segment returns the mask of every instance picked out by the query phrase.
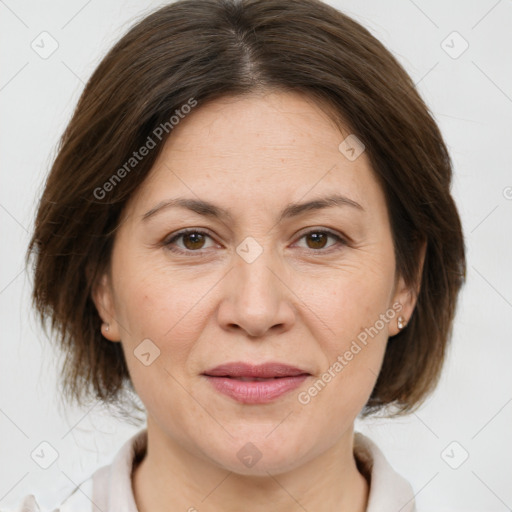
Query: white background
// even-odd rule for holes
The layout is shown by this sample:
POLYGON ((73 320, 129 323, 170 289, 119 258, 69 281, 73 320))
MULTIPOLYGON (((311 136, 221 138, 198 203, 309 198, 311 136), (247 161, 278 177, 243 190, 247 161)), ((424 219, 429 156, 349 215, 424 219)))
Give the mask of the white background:
MULTIPOLYGON (((329 2, 370 29, 396 56, 412 76, 440 126, 451 152, 455 168, 453 191, 463 220, 468 254, 468 280, 461 297, 452 345, 441 383, 435 393, 417 413, 398 420, 372 420, 356 426, 376 441, 394 467, 413 484, 419 511, 472 511, 499 512, 512 509, 512 374, 510 367, 512 352, 512 240, 512 0, 451 1, 439 0, 347 1, 329 2), (440 44, 455 30, 470 44, 467 50, 455 60, 446 53, 440 44), (448 466, 461 460, 466 450, 470 457, 456 470, 448 466), (458 444, 449 446, 445 460, 440 453, 455 440, 458 444)), ((58 360, 30 310, 30 283, 23 261, 37 200, 56 149, 56 145, 88 77, 107 50, 137 18, 162 4, 150 1, 118 0, 29 1, 1 0, 0 5, 1 70, 0 81, 1 132, 0 143, 1 164, 0 211, 1 235, 0 296, 1 334, 0 377, 0 509, 15 508, 25 494, 35 493, 44 507, 51 506, 53 493, 63 494, 99 466, 110 462, 118 447, 139 428, 108 417, 98 405, 89 411, 58 407, 58 360), (43 441, 49 442, 59 453, 58 461, 45 471, 37 466, 29 455, 43 441), (42 59, 30 46, 43 30, 49 32, 60 46, 48 59, 42 59)), ((453 35, 446 41, 456 53, 464 42, 453 35)))

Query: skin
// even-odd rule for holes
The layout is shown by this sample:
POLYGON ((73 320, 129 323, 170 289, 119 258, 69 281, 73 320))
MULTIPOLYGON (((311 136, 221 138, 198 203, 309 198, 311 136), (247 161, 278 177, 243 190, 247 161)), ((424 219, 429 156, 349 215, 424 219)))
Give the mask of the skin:
POLYGON ((135 499, 140 512, 178 510, 219 512, 250 511, 289 511, 304 510, 364 512, 368 496, 368 483, 357 469, 353 453, 354 422, 373 389, 382 362, 388 337, 397 333, 397 313, 307 405, 300 402, 297 394, 308 390, 366 328, 398 302, 404 319, 411 317, 416 295, 396 273, 392 236, 384 197, 365 152, 351 162, 337 148, 350 131, 340 132, 317 103, 298 93, 267 91, 223 99, 199 106, 177 125, 149 175, 125 209, 114 243, 110 267, 94 290, 94 301, 103 320, 111 327, 102 333, 113 342, 121 342, 134 386, 147 409, 148 451, 132 477, 135 499), (242 404, 216 391, 201 373, 227 361, 267 362, 278 361, 304 369, 312 375, 297 389, 266 405, 242 404), (144 220, 143 215, 161 202, 178 196, 209 201, 230 211, 231 221, 211 218, 183 208, 165 208, 144 220), (347 205, 307 211, 296 217, 276 221, 283 208, 289 203, 308 201, 339 193, 360 204, 362 209, 347 205), (160 349, 160 355, 147 367, 133 354, 138 345, 148 337, 160 349), (250 235, 264 251, 250 264, 235 249, 250 235), (201 240, 180 237, 170 245, 188 254, 175 254, 165 244, 182 228, 196 228, 210 235, 201 240), (250 441, 263 456, 249 469, 236 455, 250 441), (345 244, 330 236, 319 242, 307 233, 328 230, 347 240, 345 244))

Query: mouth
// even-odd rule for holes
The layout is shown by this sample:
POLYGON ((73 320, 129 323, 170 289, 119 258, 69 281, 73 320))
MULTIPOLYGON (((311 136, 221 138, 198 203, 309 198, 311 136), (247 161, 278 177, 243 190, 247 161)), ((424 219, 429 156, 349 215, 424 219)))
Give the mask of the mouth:
POLYGON ((271 362, 258 365, 253 365, 249 363, 239 362, 230 362, 215 367, 204 372, 203 375, 215 377, 225 377, 241 379, 257 379, 264 380, 273 378, 292 377, 305 374, 310 375, 306 370, 296 367, 276 362, 271 362))
POLYGON ((215 390, 241 403, 248 404, 259 404, 268 403, 273 401, 301 385, 311 374, 303 369, 280 363, 273 362, 257 365, 241 362, 233 362, 224 364, 208 370, 203 373, 215 390))
POLYGON ((239 377, 225 376, 228 378, 235 378, 240 381, 245 382, 257 382, 266 381, 270 379, 275 379, 282 378, 284 377, 271 377, 267 378, 249 377, 239 377))

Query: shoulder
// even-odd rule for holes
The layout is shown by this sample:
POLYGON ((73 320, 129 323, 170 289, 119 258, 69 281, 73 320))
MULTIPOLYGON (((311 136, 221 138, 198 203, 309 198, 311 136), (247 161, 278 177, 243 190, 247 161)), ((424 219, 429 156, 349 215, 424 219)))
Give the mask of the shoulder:
POLYGON ((137 512, 131 485, 131 475, 134 464, 142 458, 147 447, 147 430, 143 429, 135 434, 124 443, 115 456, 111 464, 100 467, 95 472, 79 485, 78 485, 49 509, 43 508, 37 500, 36 496, 32 494, 26 496, 17 510, 0 510, 0 512, 105 512, 110 511, 137 512))
MULTIPOLYGON (((25 496, 20 505, 14 512, 91 512, 91 510, 95 510, 91 504, 91 499, 93 491, 93 478, 92 476, 78 486, 70 493, 61 500, 60 502, 50 509, 43 508, 37 501, 36 497, 32 494, 25 496)), ((12 512, 2 510, 1 512, 12 512)))
POLYGON ((0 512, 42 512, 40 508, 35 499, 34 495, 30 494, 25 497, 21 503, 19 507, 14 510, 1 509, 0 512))

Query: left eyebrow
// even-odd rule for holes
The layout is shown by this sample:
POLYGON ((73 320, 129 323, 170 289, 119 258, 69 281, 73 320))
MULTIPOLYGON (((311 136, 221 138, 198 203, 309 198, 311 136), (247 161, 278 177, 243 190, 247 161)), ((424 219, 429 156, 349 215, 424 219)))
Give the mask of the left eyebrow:
POLYGON ((357 202, 345 196, 337 194, 322 198, 319 198, 308 202, 298 203, 290 203, 282 212, 279 218, 279 221, 297 216, 307 211, 319 210, 328 208, 348 206, 364 211, 364 208, 357 202))
MULTIPOLYGON (((158 213, 173 207, 179 207, 187 209, 204 216, 221 219, 227 221, 233 222, 233 218, 230 212, 227 210, 207 201, 181 197, 165 200, 159 203, 148 211, 142 217, 143 222, 158 213)), ((298 216, 308 211, 312 211, 335 207, 349 206, 364 212, 364 208, 357 202, 343 195, 337 194, 301 203, 291 203, 286 206, 279 215, 278 222, 287 219, 298 216)))

